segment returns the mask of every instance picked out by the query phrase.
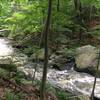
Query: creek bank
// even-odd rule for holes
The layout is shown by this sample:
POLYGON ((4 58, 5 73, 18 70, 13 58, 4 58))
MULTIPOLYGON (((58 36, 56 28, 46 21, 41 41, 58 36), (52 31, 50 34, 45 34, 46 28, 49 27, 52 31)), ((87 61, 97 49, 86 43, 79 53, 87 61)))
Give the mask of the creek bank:
MULTIPOLYGON (((56 70, 51 68, 48 69, 47 79, 49 83, 58 88, 60 88, 64 90, 67 90, 76 95, 86 95, 90 96, 91 94, 92 89, 94 81, 94 77, 86 73, 79 72, 75 71, 72 69, 61 71, 56 70)), ((12 46, 9 42, 9 40, 4 39, 0 39, 0 45, 1 45, 0 50, 0 51, 3 56, 3 52, 5 55, 4 55, 6 58, 8 54, 12 62, 16 64, 18 68, 18 70, 23 71, 25 74, 26 75, 32 78, 34 74, 35 69, 34 68, 36 64, 36 63, 31 62, 28 57, 24 54, 17 51, 16 49, 12 48, 12 46), (4 47, 2 46, 6 47, 6 50, 2 50, 4 49, 2 48, 1 47, 4 47), (8 52, 8 50, 10 51, 11 49, 11 52, 8 52), (13 58, 12 56, 13 54, 13 58)), ((100 98, 100 78, 97 78, 97 80, 95 92, 95 97, 100 98)), ((40 80, 42 76, 42 69, 43 65, 38 63, 38 68, 36 74, 36 79, 40 80)), ((6 65, 8 62, 7 63, 4 59, 5 63, 6 65)))

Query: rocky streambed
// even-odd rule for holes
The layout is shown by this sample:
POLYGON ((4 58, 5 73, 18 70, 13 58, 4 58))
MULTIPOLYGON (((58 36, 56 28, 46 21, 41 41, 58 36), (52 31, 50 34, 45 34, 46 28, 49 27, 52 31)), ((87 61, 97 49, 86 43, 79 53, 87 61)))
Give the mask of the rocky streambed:
MULTIPOLYGON (((71 92, 76 95, 86 95, 90 96, 91 94, 92 89, 94 81, 94 77, 86 73, 79 72, 72 70, 74 69, 59 71, 55 69, 49 68, 48 70, 47 79, 49 83, 58 88, 60 88, 64 90, 67 90, 71 92)), ((13 48, 11 43, 9 39, 1 38, 0 39, 0 64, 8 64, 12 62, 16 64, 18 66, 18 70, 20 70, 24 72, 27 76, 32 77, 34 73, 35 70, 34 67, 36 65, 35 63, 30 61, 26 55, 17 51, 17 50, 13 48)), ((97 81, 95 91, 95 97, 100 98, 100 78, 97 78, 97 81)), ((38 64, 38 69, 36 73, 36 78, 40 80, 42 76, 42 67, 41 69, 42 65, 40 64, 38 64)))

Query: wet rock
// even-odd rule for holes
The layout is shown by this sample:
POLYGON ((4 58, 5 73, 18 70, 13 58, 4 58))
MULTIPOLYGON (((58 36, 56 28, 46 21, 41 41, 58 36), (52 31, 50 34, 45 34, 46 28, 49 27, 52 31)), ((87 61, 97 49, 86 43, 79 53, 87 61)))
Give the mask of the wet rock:
POLYGON ((31 78, 31 80, 34 75, 34 73, 35 69, 31 69, 22 67, 20 67, 19 66, 18 71, 24 72, 24 74, 28 77, 26 78, 31 78))
MULTIPOLYGON (((75 64, 75 61, 73 57, 68 57, 64 55, 59 55, 57 51, 57 53, 58 55, 55 54, 51 55, 49 62, 49 67, 50 65, 54 68, 60 70, 72 70, 70 69, 74 68, 75 64)), ((62 53, 61 51, 60 53, 62 53)))
POLYGON ((18 67, 23 66, 28 63, 28 59, 27 55, 17 52, 16 52, 13 57, 12 62, 18 67))

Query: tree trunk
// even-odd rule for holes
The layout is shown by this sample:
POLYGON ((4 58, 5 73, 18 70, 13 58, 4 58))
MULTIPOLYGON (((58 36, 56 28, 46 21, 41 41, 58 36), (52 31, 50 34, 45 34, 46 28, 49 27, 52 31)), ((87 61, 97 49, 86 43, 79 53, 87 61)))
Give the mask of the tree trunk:
POLYGON ((44 42, 45 48, 44 61, 44 65, 43 72, 42 81, 40 93, 40 100, 44 100, 45 98, 45 92, 46 80, 47 74, 48 60, 48 36, 50 24, 51 16, 52 0, 49 0, 48 9, 48 14, 45 28, 44 33, 45 44, 44 42))
POLYGON ((82 23, 83 18, 81 13, 82 11, 82 5, 80 0, 74 0, 74 4, 76 13, 77 17, 76 15, 77 23, 77 24, 81 25, 80 26, 78 40, 79 38, 79 42, 81 42, 82 38, 82 31, 81 27, 83 26, 83 21, 82 23))
POLYGON ((96 84, 97 76, 99 68, 100 60, 100 51, 99 53, 97 65, 97 69, 96 70, 94 82, 92 91, 90 99, 93 100, 94 100, 94 93, 96 84))
POLYGON ((77 4, 78 0, 74 0, 75 11, 76 9, 77 11, 78 4, 78 2, 77 4))
POLYGON ((60 4, 60 0, 57 0, 57 12, 59 12, 60 8, 59 10, 60 4))

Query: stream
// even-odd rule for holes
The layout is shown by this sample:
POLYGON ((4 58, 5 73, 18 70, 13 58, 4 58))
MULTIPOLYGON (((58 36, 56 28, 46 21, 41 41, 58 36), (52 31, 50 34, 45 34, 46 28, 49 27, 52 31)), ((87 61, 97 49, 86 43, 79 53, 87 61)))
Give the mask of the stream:
MULTIPOLYGON (((55 69, 49 68, 48 70, 47 79, 49 83, 55 87, 60 88, 64 90, 66 90, 76 95, 84 95, 82 96, 86 95, 90 96, 91 94, 92 89, 94 81, 94 77, 86 73, 78 72, 74 71, 73 69, 69 70, 59 71, 55 69)), ((23 71, 26 75, 31 77, 33 76, 35 63, 28 60, 30 59, 26 56, 26 55, 15 50, 16 49, 12 47, 11 42, 9 39, 5 38, 0 38, 0 64, 6 64, 10 63, 10 61, 14 62, 18 67, 18 70, 23 71)), ((100 98, 100 78, 97 78, 97 81, 95 91, 95 97, 100 98)), ((36 79, 40 80, 42 76, 42 69, 40 64, 37 65, 40 66, 36 73, 36 79)))

